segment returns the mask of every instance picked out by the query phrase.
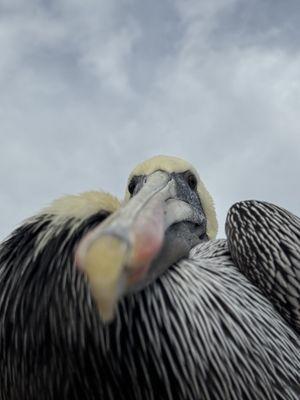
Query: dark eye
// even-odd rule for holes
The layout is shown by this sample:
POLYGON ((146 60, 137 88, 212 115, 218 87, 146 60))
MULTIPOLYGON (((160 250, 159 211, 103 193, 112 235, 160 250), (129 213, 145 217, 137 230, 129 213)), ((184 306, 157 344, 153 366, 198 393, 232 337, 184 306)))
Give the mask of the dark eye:
POLYGON ((137 184, 137 180, 136 177, 133 177, 130 182, 128 186, 128 190, 131 195, 133 194, 137 184))
POLYGON ((197 180, 195 176, 193 175, 195 174, 189 173, 187 176, 187 180, 189 187, 193 190, 195 190, 197 186, 197 180))

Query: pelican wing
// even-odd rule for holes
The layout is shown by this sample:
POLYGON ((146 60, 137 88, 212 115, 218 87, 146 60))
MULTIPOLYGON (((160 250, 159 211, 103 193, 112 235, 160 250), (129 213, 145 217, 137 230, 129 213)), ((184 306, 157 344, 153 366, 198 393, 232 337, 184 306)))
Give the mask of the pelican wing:
POLYGON ((300 333, 300 219, 285 209, 265 202, 251 200, 237 203, 231 207, 227 216, 225 227, 228 243, 232 258, 240 270, 269 298, 280 313, 296 330, 300 333))

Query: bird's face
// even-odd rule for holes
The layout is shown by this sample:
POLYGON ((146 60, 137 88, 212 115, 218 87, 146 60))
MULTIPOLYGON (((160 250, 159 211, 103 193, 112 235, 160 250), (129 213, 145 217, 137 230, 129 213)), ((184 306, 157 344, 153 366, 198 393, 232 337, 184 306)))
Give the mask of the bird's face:
POLYGON ((129 199, 127 207, 135 209, 139 215, 138 224, 142 225, 142 231, 136 236, 134 246, 139 246, 138 241, 143 241, 140 251, 144 252, 148 246, 153 249, 150 253, 151 260, 147 260, 148 254, 144 254, 147 270, 142 279, 137 279, 127 290, 136 291, 144 287, 158 277, 171 265, 180 259, 188 255, 190 249, 199 243, 208 240, 207 231, 207 220, 197 190, 197 178, 192 171, 188 170, 181 172, 169 172, 162 170, 157 170, 146 175, 133 175, 128 185, 129 199), (132 200, 136 196, 142 208, 140 212, 136 209, 132 200))
POLYGON ((104 321, 112 319, 117 301, 123 294, 140 290, 153 281, 175 262, 188 255, 190 249, 199 243, 212 238, 216 230, 216 219, 211 199, 194 168, 182 160, 169 157, 156 157, 138 166, 129 177, 124 206, 111 216, 102 224, 84 238, 78 249, 77 258, 79 265, 87 274, 101 316, 104 321))

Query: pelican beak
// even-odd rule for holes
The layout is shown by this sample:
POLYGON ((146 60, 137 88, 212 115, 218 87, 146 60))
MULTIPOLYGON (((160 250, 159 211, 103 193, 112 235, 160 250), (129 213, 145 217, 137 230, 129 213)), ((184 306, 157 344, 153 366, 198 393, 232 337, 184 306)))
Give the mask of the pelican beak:
POLYGON ((100 225, 86 235, 80 242, 75 255, 76 264, 87 276, 93 296, 98 307, 101 318, 105 323, 113 319, 116 306, 120 297, 126 293, 142 287, 150 268, 156 261, 164 245, 165 233, 169 226, 181 220, 192 219, 194 212, 188 204, 176 199, 176 183, 169 173, 157 171, 148 176, 147 181, 136 195, 125 205, 109 217, 100 225))

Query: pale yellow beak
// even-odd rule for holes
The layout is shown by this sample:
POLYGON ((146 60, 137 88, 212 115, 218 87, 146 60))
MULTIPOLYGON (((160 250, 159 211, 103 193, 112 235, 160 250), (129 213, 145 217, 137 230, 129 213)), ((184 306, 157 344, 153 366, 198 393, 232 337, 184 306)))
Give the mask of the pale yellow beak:
POLYGON ((150 176, 144 188, 123 207, 108 218, 99 226, 85 236, 80 242, 75 255, 77 267, 86 274, 90 285, 91 291, 98 307, 101 318, 106 323, 113 318, 118 299, 146 275, 151 263, 160 251, 163 242, 165 229, 165 201, 174 194, 174 184, 166 173, 159 171, 150 176))

